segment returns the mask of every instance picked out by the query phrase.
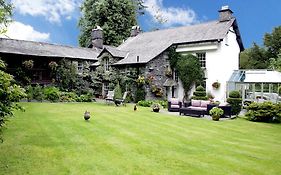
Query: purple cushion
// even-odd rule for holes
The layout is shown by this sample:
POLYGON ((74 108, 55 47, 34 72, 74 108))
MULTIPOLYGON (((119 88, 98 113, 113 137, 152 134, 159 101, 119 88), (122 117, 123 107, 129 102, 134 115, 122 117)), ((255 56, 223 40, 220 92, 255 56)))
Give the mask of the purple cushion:
POLYGON ((171 105, 178 105, 179 103, 178 99, 176 98, 171 98, 171 105))
POLYGON ((201 105, 201 100, 191 100, 191 106, 196 107, 200 107, 201 105))
POLYGON ((189 106, 188 109, 190 109, 200 111, 206 111, 208 109, 200 107, 189 106))
POLYGON ((179 109, 180 108, 179 105, 171 105, 171 108, 174 108, 179 109))
POLYGON ((207 105, 210 104, 210 101, 208 101, 202 100, 201 103, 201 107, 203 107, 207 108, 207 105))

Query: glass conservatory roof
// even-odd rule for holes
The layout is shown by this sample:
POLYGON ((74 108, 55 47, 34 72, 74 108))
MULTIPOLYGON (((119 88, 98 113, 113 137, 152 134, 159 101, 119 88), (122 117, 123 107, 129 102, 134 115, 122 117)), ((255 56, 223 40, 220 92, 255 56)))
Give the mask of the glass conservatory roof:
POLYGON ((229 82, 237 82, 254 83, 281 83, 281 73, 277 71, 269 70, 235 70, 231 76, 229 80, 229 82))

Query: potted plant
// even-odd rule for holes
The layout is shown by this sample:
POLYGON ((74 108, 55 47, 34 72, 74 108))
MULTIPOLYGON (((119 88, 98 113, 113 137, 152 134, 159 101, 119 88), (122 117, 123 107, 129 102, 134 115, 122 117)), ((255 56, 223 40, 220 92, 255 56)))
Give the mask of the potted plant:
POLYGON ((219 89, 220 85, 221 84, 217 81, 213 83, 212 86, 214 89, 219 89))
POLYGON ((223 113, 223 110, 221 108, 215 107, 211 109, 210 112, 209 112, 212 117, 213 120, 215 121, 219 121, 221 115, 222 117, 223 113))
POLYGON ((153 102, 152 107, 153 112, 159 112, 160 108, 160 104, 158 103, 154 103, 153 102))

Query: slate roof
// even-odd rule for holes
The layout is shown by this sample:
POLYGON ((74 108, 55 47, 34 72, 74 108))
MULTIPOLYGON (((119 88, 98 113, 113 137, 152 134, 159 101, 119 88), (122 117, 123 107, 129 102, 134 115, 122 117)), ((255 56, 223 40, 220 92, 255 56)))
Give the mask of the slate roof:
POLYGON ((9 53, 25 55, 39 56, 46 57, 58 57, 63 58, 78 59, 97 60, 97 57, 101 50, 96 49, 92 48, 84 48, 65 46, 52 44, 41 42, 28 41, 11 39, 4 38, 0 38, 0 53, 9 53))
POLYGON ((103 49, 98 56, 98 57, 102 55, 102 53, 106 51, 108 52, 114 57, 124 58, 128 53, 129 52, 120 50, 113 46, 106 45, 105 44, 103 49))
POLYGON ((236 22, 235 18, 232 18, 231 20, 223 22, 216 21, 208 22, 190 26, 161 30, 150 32, 141 33, 134 37, 128 38, 124 43, 116 48, 120 50, 129 52, 124 59, 123 59, 114 64, 116 65, 129 64, 144 63, 148 62, 160 54, 173 44, 180 44, 197 43, 211 41, 217 41, 221 40, 225 37, 231 26, 234 26, 234 29, 238 37, 238 42, 242 51, 244 49, 239 32, 236 22), (137 62, 137 56, 139 56, 139 62, 137 62))

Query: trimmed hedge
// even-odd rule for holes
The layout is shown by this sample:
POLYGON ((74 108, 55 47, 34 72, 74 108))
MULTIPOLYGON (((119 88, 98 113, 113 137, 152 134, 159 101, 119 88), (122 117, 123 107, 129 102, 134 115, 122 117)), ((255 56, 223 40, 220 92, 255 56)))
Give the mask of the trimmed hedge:
POLYGON ((268 102, 258 103, 254 102, 247 107, 248 111, 245 115, 246 116, 248 120, 258 122, 280 122, 281 118, 281 103, 275 104, 271 103, 273 102, 268 102))
POLYGON ((242 106, 242 99, 239 91, 231 91, 229 94, 229 98, 227 98, 227 102, 231 105, 231 114, 234 115, 238 115, 240 113, 242 106))
POLYGON ((197 100, 208 100, 208 96, 207 98, 206 93, 204 87, 200 85, 201 86, 196 87, 196 91, 194 92, 193 93, 192 99, 197 100))

